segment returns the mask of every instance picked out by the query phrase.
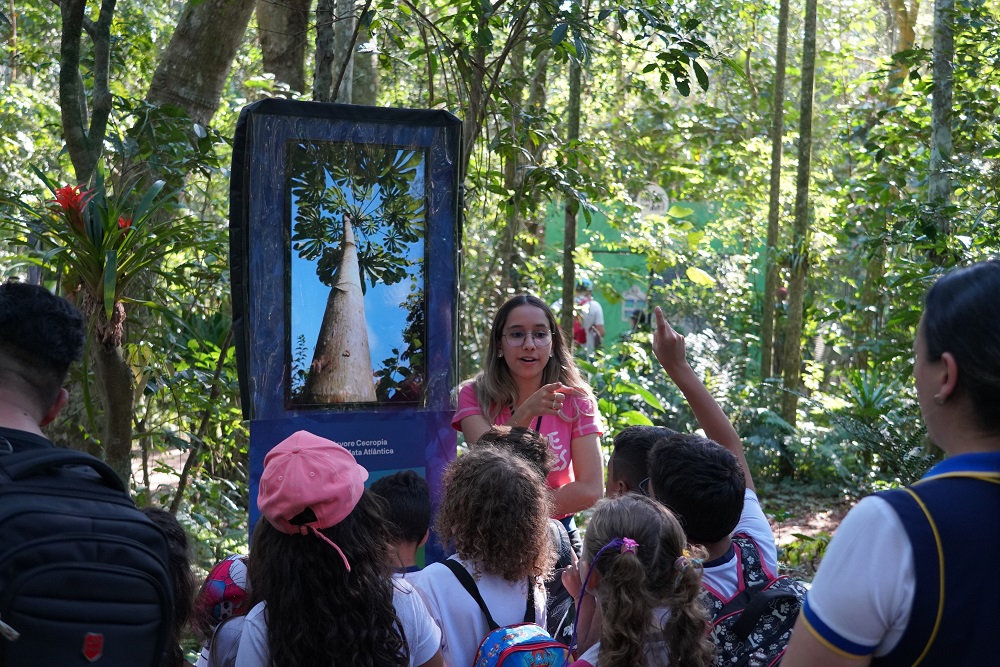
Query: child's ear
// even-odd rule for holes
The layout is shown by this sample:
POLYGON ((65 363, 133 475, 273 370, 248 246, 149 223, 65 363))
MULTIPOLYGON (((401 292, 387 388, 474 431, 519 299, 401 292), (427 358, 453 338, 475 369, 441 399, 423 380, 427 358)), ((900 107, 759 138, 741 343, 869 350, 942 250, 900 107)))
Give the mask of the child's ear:
POLYGON ((424 546, 429 538, 429 530, 427 530, 424 535, 422 539, 418 542, 417 547, 418 548, 424 546))

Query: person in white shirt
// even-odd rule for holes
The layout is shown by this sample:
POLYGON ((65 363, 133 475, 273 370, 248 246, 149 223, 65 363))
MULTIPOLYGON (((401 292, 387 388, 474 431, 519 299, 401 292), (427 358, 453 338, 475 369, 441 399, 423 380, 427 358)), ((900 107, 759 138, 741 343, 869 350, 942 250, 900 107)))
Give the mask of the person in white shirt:
POLYGON ((443 667, 439 631, 431 620, 421 599, 407 582, 393 579, 383 500, 363 488, 368 473, 343 446, 302 430, 276 445, 265 457, 257 503, 262 516, 255 527, 251 545, 250 587, 259 602, 245 617, 235 667, 302 667, 308 665, 341 665, 355 667, 443 667))
MULTIPOLYGON (((450 464, 444 478, 444 496, 435 521, 435 529, 442 543, 453 545, 457 553, 450 558, 472 575, 491 616, 500 627, 524 622, 531 611, 538 626, 546 626, 544 582, 550 572, 553 555, 549 545, 548 518, 551 511, 548 488, 540 472, 517 456, 489 445, 479 445, 450 464)), ((451 667, 472 665, 481 642, 490 630, 483 612, 452 571, 442 563, 435 563, 406 577, 423 596, 434 620, 442 630, 444 660, 451 667)))

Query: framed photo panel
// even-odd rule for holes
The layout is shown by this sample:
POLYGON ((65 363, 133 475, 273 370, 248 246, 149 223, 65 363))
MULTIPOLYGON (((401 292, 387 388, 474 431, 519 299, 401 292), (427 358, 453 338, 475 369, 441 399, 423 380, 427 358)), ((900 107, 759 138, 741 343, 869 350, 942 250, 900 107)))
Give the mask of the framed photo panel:
POLYGON ((461 120, 444 111, 391 109, 270 99, 244 107, 235 133, 231 185, 230 231, 234 326, 242 405, 251 433, 251 503, 253 507, 264 454, 280 440, 303 428, 345 445, 370 472, 406 469, 422 470, 437 496, 436 478, 455 452, 455 433, 450 427, 451 391, 455 383, 458 270, 457 243, 461 233, 458 178, 461 120))

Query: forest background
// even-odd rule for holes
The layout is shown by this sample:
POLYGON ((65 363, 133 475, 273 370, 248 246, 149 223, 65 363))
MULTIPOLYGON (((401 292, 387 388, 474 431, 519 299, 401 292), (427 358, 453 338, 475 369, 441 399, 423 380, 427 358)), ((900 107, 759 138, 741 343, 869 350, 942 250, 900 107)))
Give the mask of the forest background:
MULTIPOLYGON (((526 289, 568 303, 578 276, 607 277, 591 250, 598 245, 646 257, 646 271, 630 276, 685 334, 692 363, 738 427, 767 511, 778 521, 802 510, 832 512, 864 494, 913 480, 938 456, 926 444, 911 383, 912 343, 925 289, 943 270, 996 254, 1000 84, 1000 3, 984 0, 940 0, 934 7, 915 0, 739 0, 594 2, 353 0, 12 1, 0 10, 0 201, 2 277, 43 283, 78 301, 91 323, 85 362, 73 370, 71 408, 47 431, 54 441, 97 453, 130 478, 138 502, 168 506, 194 536, 202 569, 246 544, 247 426, 241 417, 232 337, 227 224, 231 137, 241 107, 266 96, 449 110, 464 121, 462 166, 464 193, 459 379, 476 373, 492 313, 509 295, 526 289), (563 218, 563 244, 544 245, 546 214, 556 209, 563 218), (688 221, 691 202, 711 203, 715 215, 703 228, 688 221), (588 223, 598 210, 622 238, 609 242, 588 223), (640 195, 663 192, 662 215, 644 215, 640 195), (86 219, 73 217, 74 206, 90 198, 86 219)), ((696 429, 694 418, 649 353, 649 332, 638 330, 581 360, 612 434, 633 423, 696 429)), ((784 562, 796 568, 814 566, 829 536, 822 533, 785 536, 784 562)))

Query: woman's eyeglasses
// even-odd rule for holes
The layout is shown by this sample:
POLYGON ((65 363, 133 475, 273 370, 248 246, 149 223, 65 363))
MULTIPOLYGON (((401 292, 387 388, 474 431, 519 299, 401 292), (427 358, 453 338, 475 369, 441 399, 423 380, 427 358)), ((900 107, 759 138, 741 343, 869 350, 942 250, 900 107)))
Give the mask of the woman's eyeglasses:
POLYGON ((535 345, 539 347, 543 347, 547 346, 551 343, 552 335, 550 331, 536 331, 532 332, 518 331, 514 331, 503 335, 507 343, 511 347, 522 347, 529 336, 531 337, 535 345))
POLYGON ((649 496, 649 486, 650 478, 648 477, 642 480, 638 483, 639 491, 643 494, 641 495, 649 496))

